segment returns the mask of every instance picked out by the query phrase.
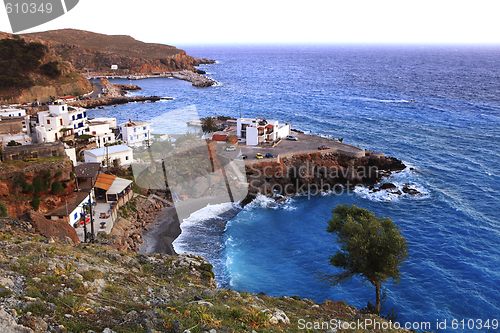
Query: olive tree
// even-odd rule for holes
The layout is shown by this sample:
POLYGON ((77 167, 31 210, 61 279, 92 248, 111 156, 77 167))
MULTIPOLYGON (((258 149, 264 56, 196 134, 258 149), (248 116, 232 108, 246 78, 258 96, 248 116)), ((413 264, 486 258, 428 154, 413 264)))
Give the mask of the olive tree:
POLYGON ((335 286, 355 276, 360 276, 364 282, 368 282, 376 288, 376 299, 375 312, 380 315, 381 307, 381 284, 393 279, 398 284, 401 274, 399 267, 408 256, 406 240, 401 234, 399 227, 392 222, 390 218, 385 218, 376 217, 374 213, 366 209, 346 204, 337 206, 332 212, 332 218, 328 223, 327 231, 337 235, 337 241, 342 247, 330 258, 330 264, 344 270, 336 274, 322 274, 321 280, 326 283, 335 286))

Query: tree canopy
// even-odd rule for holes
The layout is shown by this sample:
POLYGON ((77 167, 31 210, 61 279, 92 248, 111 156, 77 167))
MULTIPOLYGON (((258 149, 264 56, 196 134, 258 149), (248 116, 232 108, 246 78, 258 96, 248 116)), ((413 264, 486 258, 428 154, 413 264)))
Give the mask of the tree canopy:
POLYGON ((376 287, 376 300, 375 311, 380 314, 381 303, 380 292, 381 284, 391 279, 398 284, 401 274, 399 267, 408 256, 406 240, 401 234, 399 227, 392 222, 390 218, 384 217, 376 217, 374 213, 366 209, 346 204, 337 206, 332 212, 332 218, 328 223, 327 231, 337 235, 337 241, 342 247, 330 259, 330 264, 345 271, 330 275, 325 274, 322 278, 328 284, 337 285, 357 275, 376 287))
POLYGON ((203 119, 202 127, 202 131, 205 133, 209 133, 214 132, 219 130, 219 128, 216 123, 214 118, 211 117, 207 117, 203 119))

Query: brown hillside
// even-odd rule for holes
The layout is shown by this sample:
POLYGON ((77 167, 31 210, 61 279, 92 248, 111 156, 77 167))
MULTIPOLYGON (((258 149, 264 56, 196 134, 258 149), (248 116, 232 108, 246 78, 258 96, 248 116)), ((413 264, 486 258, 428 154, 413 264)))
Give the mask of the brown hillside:
POLYGON ((184 70, 189 70, 193 71, 195 66, 209 61, 205 59, 200 60, 187 55, 185 51, 176 48, 172 46, 138 41, 129 36, 118 35, 114 36, 73 29, 64 29, 35 33, 23 35, 44 40, 65 60, 71 62, 76 69, 83 72, 85 68, 90 68, 95 72, 109 72, 112 65, 118 65, 118 74, 129 74, 163 72, 174 72, 184 70))
MULTIPOLYGON (((68 95, 82 95, 91 92, 93 89, 92 85, 82 76, 76 72, 72 64, 62 59, 54 50, 51 45, 38 38, 22 36, 26 43, 33 42, 39 42, 49 47, 44 57, 40 61, 40 65, 46 64, 50 62, 55 62, 61 73, 58 77, 51 77, 41 74, 39 68, 35 68, 23 72, 23 74, 29 77, 35 84, 30 87, 25 88, 7 85, 0 86, 0 102, 13 103, 30 103, 35 101, 44 102, 48 101, 53 97, 68 95)), ((0 32, 0 39, 11 39, 16 38, 15 35, 0 32)))

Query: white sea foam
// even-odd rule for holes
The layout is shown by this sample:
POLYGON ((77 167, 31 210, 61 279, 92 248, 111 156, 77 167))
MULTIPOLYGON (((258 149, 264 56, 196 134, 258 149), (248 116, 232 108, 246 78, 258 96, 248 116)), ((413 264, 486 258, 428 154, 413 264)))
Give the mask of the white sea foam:
POLYGON ((223 218, 219 216, 219 215, 224 213, 231 209, 235 208, 235 204, 231 203, 222 203, 214 205, 209 204, 205 207, 199 210, 194 212, 187 218, 182 221, 181 226, 184 225, 194 224, 210 219, 218 219, 222 220, 223 218))
POLYGON ((383 202, 398 201, 403 199, 408 200, 421 200, 430 198, 430 193, 421 182, 418 178, 416 170, 414 168, 407 167, 406 169, 397 172, 393 172, 390 177, 383 177, 381 183, 375 186, 358 186, 354 189, 354 193, 365 199, 378 202, 383 202), (387 189, 381 189, 382 184, 392 183, 395 187, 387 189), (419 192, 419 194, 411 194, 403 192, 405 187, 410 190, 415 190, 419 192))
POLYGON ((261 194, 258 194, 254 200, 248 205, 248 209, 258 208, 267 209, 272 209, 279 210, 277 209, 289 210, 293 210, 298 209, 292 205, 294 201, 292 197, 287 197, 277 194, 273 197, 269 197, 261 194))

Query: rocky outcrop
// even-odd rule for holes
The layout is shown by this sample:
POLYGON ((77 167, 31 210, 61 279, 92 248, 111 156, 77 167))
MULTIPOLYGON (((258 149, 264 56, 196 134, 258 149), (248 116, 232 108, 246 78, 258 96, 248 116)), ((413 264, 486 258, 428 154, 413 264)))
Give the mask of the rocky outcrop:
POLYGON ((187 81, 191 82, 193 86, 198 87, 209 87, 216 84, 216 81, 213 80, 209 78, 203 76, 198 73, 190 71, 184 70, 176 73, 173 73, 173 77, 178 79, 187 81))
POLYGON ((48 238, 56 239, 62 242, 75 243, 75 244, 79 243, 79 239, 76 232, 74 228, 67 223, 62 220, 49 220, 44 217, 44 215, 39 212, 29 211, 23 218, 25 219, 32 225, 36 232, 48 238))
POLYGON ((41 163, 37 163, 18 161, 14 163, 6 163, 0 164, 0 197, 2 201, 7 207, 9 216, 19 216, 33 209, 31 204, 34 194, 32 193, 24 192, 19 180, 23 179, 27 184, 32 184, 35 177, 45 178, 50 176, 50 182, 56 181, 60 181, 65 189, 64 193, 60 195, 45 195, 50 193, 50 187, 46 192, 36 194, 40 197, 40 211, 45 212, 55 209, 65 202, 65 197, 69 201, 75 187, 75 182, 71 179, 72 169, 72 164, 70 158, 66 156, 59 161, 41 163))
POLYGON ((322 191, 342 191, 353 188, 358 184, 375 184, 392 171, 403 170, 406 166, 399 160, 389 157, 373 157, 367 156, 359 158, 352 158, 344 154, 316 152, 312 153, 299 153, 292 156, 275 161, 265 161, 258 163, 247 163, 246 172, 249 185, 249 193, 243 203, 248 203, 259 193, 270 196, 276 193, 286 196, 301 194, 315 194, 322 191))

